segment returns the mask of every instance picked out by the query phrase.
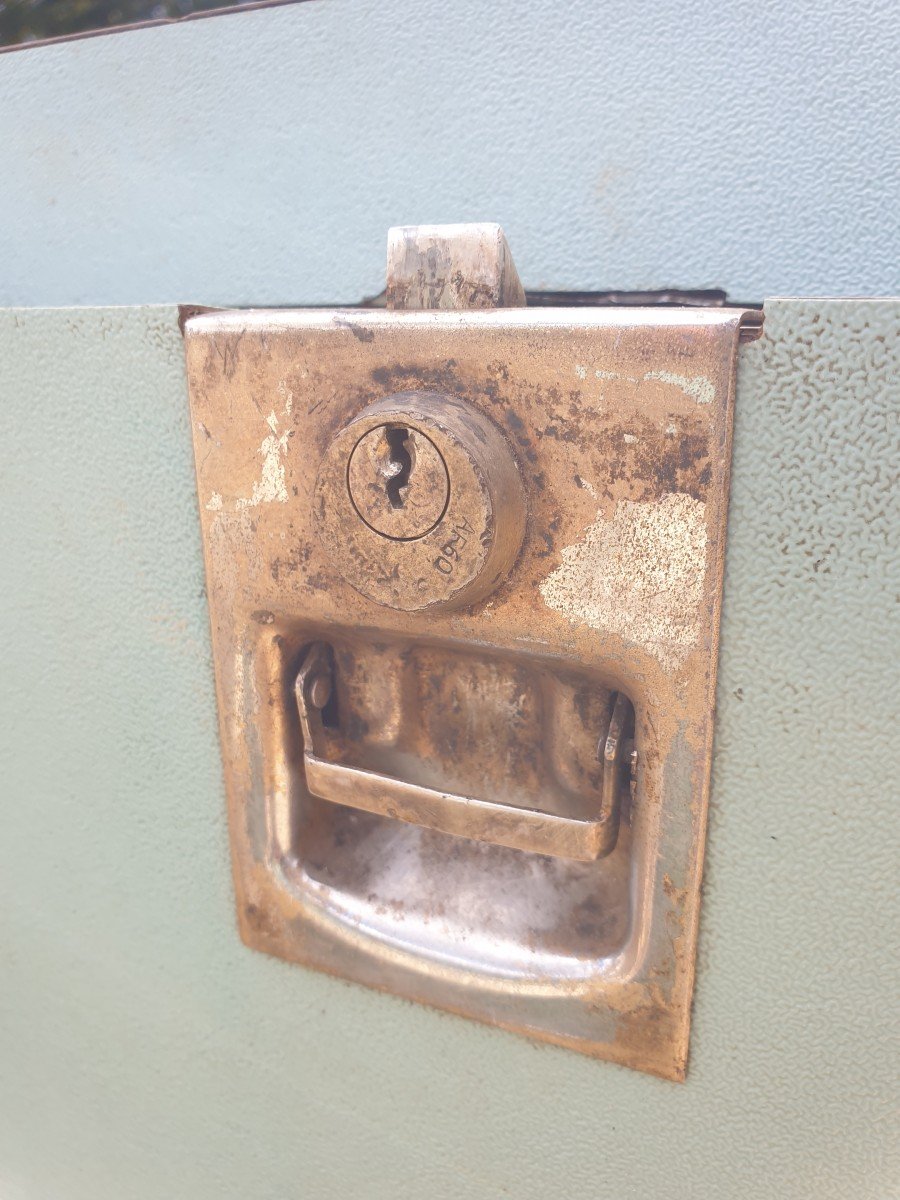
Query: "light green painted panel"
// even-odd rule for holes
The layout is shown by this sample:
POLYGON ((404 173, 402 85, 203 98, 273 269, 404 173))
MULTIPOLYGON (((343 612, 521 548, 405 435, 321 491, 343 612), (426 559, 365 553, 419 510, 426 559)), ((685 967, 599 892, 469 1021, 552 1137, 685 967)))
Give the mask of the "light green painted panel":
POLYGON ((0 1196, 5 1200, 286 1200, 592 1197, 742 1200, 883 1200, 899 1193, 900 1165, 890 1103, 897 1070, 896 869, 898 746, 889 608, 897 587, 897 549, 887 541, 892 452, 887 423, 897 407, 897 303, 789 301, 769 305, 766 340, 742 350, 712 814, 691 1061, 683 1087, 526 1041, 308 972, 244 949, 235 933, 180 337, 173 308, 0 313, 0 490, 3 500, 0 608, 0 1196))

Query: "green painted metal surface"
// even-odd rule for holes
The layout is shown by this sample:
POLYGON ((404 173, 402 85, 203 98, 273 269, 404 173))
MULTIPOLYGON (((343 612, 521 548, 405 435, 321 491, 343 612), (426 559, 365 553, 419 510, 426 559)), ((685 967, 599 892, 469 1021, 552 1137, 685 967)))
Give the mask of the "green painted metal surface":
POLYGON ((890 613, 898 576, 889 418, 897 407, 897 302, 779 301, 768 306, 766 339, 741 351, 711 823, 691 1056, 687 1084, 673 1085, 404 1003, 247 951, 235 931, 180 335, 174 308, 0 312, 0 492, 3 498, 0 607, 0 1193, 4 1200, 166 1200, 514 1197, 778 1197, 784 1200, 884 1200, 900 1187, 897 1131, 890 1113, 896 1072, 895 861, 898 753, 890 613))

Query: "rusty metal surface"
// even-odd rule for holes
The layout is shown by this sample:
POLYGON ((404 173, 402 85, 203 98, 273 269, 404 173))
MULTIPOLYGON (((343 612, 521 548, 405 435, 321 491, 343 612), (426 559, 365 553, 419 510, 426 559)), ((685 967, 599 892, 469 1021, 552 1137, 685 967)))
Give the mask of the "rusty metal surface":
POLYGON ((470 310, 524 306, 527 300, 503 230, 498 224, 485 222, 450 225, 415 225, 390 228, 388 236, 386 286, 386 304, 389 309, 419 310, 423 309, 470 310))
MULTIPOLYGON (((314 796, 445 833, 529 852, 590 862, 611 852, 616 844, 622 800, 629 783, 634 709, 621 692, 608 697, 608 716, 592 732, 583 719, 592 695, 587 687, 576 693, 553 673, 499 669, 478 654, 465 663, 457 653, 426 659, 427 681, 415 669, 415 649, 399 650, 404 688, 400 701, 400 733, 378 757, 392 762, 395 776, 347 762, 364 744, 356 723, 346 717, 356 709, 336 679, 332 647, 320 642, 308 648, 296 677, 295 690, 303 744, 305 785, 314 796), (525 707, 544 709, 549 708, 549 729, 523 719, 525 707), (462 753, 470 782, 469 795, 450 790, 459 774, 462 753), (448 681, 447 694, 423 698, 419 693, 422 681, 433 690, 436 679, 448 681), (505 712, 504 691, 518 674, 513 711, 505 712), (431 785, 398 777, 412 763, 417 781, 427 777, 431 785), (487 710, 501 719, 493 729, 484 719, 487 710), (579 704, 559 710, 577 696, 579 704), (431 725, 416 718, 430 715, 431 725)), ((364 655, 354 660, 354 685, 366 695, 379 694, 383 685, 383 655, 364 655)))
POLYGON ((456 396, 421 390, 402 390, 365 408, 336 433, 319 466, 313 504, 318 534, 344 578, 363 595, 379 603, 409 610, 471 603, 488 595, 508 573, 521 546, 525 524, 525 498, 521 475, 503 434, 482 411, 456 396))
POLYGON ((421 1001, 677 1080, 685 1071, 706 813, 728 477, 734 364, 743 316, 741 310, 535 309, 500 312, 261 311, 200 314, 186 320, 185 338, 241 936, 253 947, 421 1001), (524 494, 524 531, 518 556, 493 589, 438 607, 402 611, 364 595, 316 524, 317 476, 335 438, 371 406, 408 393, 448 396, 496 430, 508 447, 524 494), (616 693, 633 703, 637 773, 610 853, 592 862, 529 853, 322 800, 308 788, 294 686, 308 648, 319 641, 332 648, 344 765, 430 788, 582 819, 602 809, 602 765, 597 753, 616 693))

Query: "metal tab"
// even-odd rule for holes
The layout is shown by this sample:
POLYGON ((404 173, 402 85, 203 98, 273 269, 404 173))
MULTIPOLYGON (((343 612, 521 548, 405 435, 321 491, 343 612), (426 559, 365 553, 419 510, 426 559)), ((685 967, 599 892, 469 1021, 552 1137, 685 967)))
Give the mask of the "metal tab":
POLYGON ((388 235, 387 278, 386 302, 389 309, 423 310, 430 309, 461 310, 525 306, 525 295, 504 232, 498 224, 474 223, 461 225, 403 226, 392 228, 388 235))

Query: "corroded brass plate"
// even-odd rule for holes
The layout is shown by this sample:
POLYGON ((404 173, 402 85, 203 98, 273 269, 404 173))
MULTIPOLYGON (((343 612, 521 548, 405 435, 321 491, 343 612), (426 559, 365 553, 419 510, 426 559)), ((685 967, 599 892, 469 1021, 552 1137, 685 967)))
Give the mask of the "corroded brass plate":
POLYGON ((744 315, 740 310, 536 309, 467 312, 289 311, 204 313, 185 322, 190 393, 240 929, 249 946, 375 987, 673 1079, 685 1072, 709 777, 735 359, 744 315), (431 410, 404 423, 397 396, 443 397, 474 419, 445 430, 431 410), (509 469, 465 439, 478 428, 478 447, 497 442, 514 470, 499 487, 491 468, 509 469), (439 525, 475 489, 467 527, 439 525), (461 562, 468 573, 456 593, 443 576, 461 562), (368 413, 343 448, 344 429, 368 413))

